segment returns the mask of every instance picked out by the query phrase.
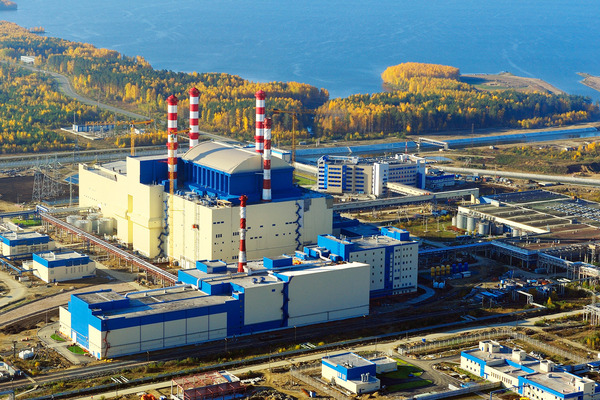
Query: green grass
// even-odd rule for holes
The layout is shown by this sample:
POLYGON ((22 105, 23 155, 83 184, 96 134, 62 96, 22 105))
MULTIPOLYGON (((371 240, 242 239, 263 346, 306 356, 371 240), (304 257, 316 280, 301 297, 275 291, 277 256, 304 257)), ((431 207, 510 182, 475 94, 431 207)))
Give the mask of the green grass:
POLYGON ((25 226, 29 227, 33 226, 37 226, 41 225, 41 219, 30 219, 24 220, 17 218, 13 218, 11 221, 16 224, 21 226, 25 226))
POLYGON ((409 375, 412 374, 412 376, 420 376, 423 371, 419 368, 411 364, 398 362, 398 367, 397 371, 387 373, 382 376, 393 379, 405 379, 409 378, 409 375))
POLYGON ((51 337, 54 340, 60 342, 65 342, 65 339, 60 336, 59 335, 55 333, 56 334, 52 334, 51 337))
POLYGON ((406 390, 421 387, 427 386, 433 383, 429 380, 425 380, 421 379, 422 380, 416 380, 398 384, 391 385, 386 387, 386 391, 392 392, 406 390))
POLYGON ((73 345, 68 347, 68 350, 75 354, 85 354, 85 351, 80 347, 76 345, 73 345))
POLYGON ((311 186, 317 183, 316 179, 311 179, 303 175, 294 174, 294 180, 298 185, 303 186, 311 186))

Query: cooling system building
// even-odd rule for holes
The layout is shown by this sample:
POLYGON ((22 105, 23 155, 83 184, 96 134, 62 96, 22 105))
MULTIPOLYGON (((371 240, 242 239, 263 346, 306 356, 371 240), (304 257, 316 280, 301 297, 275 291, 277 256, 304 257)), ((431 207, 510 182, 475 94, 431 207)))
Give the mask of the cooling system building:
POLYGON ((99 359, 193 344, 245 334, 363 316, 369 314, 369 265, 362 263, 345 263, 337 264, 321 262, 293 265, 291 257, 265 258, 263 262, 248 262, 247 272, 239 273, 237 267, 220 261, 199 261, 196 268, 180 270, 178 276, 182 285, 121 295, 109 290, 72 295, 67 308, 60 308, 60 331, 99 359))

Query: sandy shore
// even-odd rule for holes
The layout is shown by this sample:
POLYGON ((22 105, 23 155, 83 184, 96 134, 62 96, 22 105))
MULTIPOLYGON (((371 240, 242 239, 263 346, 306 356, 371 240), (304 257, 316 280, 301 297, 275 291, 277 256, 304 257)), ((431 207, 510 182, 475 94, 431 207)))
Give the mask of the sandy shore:
POLYGON ((461 75, 461 80, 466 83, 473 85, 482 90, 492 90, 513 89, 526 92, 543 92, 557 94, 563 94, 564 92, 541 79, 516 76, 506 72, 507 73, 495 74, 467 74, 461 75))
POLYGON ((595 76, 585 73, 577 73, 584 78, 580 83, 581 83, 595 90, 600 91, 600 78, 599 76, 595 76))

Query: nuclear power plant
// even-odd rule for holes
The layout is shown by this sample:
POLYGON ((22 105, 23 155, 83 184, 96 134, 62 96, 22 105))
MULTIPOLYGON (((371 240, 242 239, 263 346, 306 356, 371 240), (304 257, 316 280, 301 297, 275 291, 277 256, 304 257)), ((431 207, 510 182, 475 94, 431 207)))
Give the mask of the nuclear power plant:
POLYGON ((246 248, 248 260, 291 253, 305 245, 316 242, 319 235, 332 233, 332 199, 327 195, 301 189, 293 184, 293 167, 281 159, 271 157, 271 120, 265 117, 265 94, 261 91, 256 93, 256 123, 255 150, 213 141, 198 143, 197 106, 198 92, 195 88, 190 91, 190 148, 182 157, 178 156, 177 129, 177 97, 171 96, 168 100, 168 131, 167 156, 129 157, 125 160, 97 166, 80 165, 80 206, 98 208, 104 216, 115 220, 117 239, 149 259, 169 257, 183 267, 193 267, 198 259, 218 259, 229 262, 238 261, 240 237, 242 233, 237 229, 241 195, 247 199, 246 248))

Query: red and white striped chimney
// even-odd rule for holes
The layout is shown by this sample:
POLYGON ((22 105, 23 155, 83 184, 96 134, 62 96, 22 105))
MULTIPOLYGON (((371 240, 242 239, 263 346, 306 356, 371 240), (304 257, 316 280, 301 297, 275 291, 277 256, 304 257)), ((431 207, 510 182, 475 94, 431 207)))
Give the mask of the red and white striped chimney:
POLYGON ((271 188, 271 134, 272 118, 266 118, 264 125, 264 143, 263 166, 263 192, 262 199, 266 202, 271 201, 272 197, 271 188))
POLYGON ((255 146, 255 151, 259 153, 263 153, 264 149, 264 129, 265 107, 265 91, 260 90, 255 93, 256 101, 256 123, 255 146))
POLYGON ((192 148, 198 144, 199 134, 198 120, 199 116, 199 90, 195 87, 189 90, 190 100, 189 131, 189 148, 192 148))
POLYGON ((168 178, 173 181, 173 186, 177 188, 177 151, 178 147, 177 136, 177 108, 178 100, 176 96, 172 95, 167 99, 168 109, 168 139, 167 143, 168 155, 168 178))
POLYGON ((240 228, 239 232, 240 240, 240 247, 238 261, 238 267, 237 272, 245 272, 247 264, 246 253, 246 246, 245 242, 246 234, 246 208, 247 196, 243 194, 240 198, 240 228))

